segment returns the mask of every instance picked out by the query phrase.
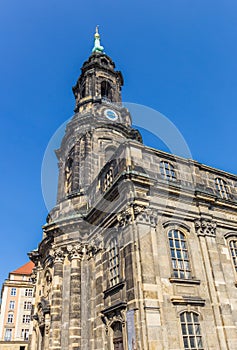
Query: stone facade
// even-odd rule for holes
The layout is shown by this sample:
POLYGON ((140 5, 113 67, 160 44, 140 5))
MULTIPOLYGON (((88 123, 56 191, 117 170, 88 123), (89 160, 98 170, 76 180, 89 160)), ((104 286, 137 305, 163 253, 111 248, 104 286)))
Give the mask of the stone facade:
POLYGON ((237 176, 182 158, 144 146, 139 132, 132 128, 130 112, 122 105, 120 92, 123 81, 121 73, 116 71, 113 61, 102 52, 94 52, 82 67, 82 74, 73 90, 76 98, 75 115, 68 124, 60 149, 56 151, 59 167, 58 193, 57 204, 49 214, 43 230, 43 239, 36 250, 29 254, 36 265, 37 273, 35 293, 34 326, 30 350, 86 349, 95 350, 129 349, 138 350, 173 350, 184 349, 235 350, 237 342, 237 291, 236 287, 237 249, 237 176))

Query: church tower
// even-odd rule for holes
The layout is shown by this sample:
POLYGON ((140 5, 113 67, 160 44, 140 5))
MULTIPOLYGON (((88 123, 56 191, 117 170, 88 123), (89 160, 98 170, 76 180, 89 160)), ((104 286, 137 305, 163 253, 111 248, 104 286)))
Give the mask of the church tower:
POLYGON ((237 291, 236 287, 237 255, 237 176, 204 165, 189 159, 184 159, 143 145, 140 133, 132 127, 131 114, 122 104, 121 95, 123 80, 121 72, 117 71, 111 58, 104 53, 97 27, 93 52, 81 68, 81 74, 73 89, 75 100, 75 114, 68 124, 60 147, 56 152, 59 168, 57 202, 49 214, 43 229, 43 238, 37 249, 28 254, 36 266, 32 278, 35 285, 35 303, 33 313, 33 332, 30 345, 31 350, 172 350, 184 349, 236 350, 237 338, 237 291))

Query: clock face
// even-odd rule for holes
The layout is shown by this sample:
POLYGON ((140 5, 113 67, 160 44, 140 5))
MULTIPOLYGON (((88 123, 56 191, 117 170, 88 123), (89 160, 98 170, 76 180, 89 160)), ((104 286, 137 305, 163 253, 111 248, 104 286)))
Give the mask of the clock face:
POLYGON ((118 119, 118 116, 115 111, 114 111, 110 109, 106 109, 105 112, 105 114, 106 118, 107 118, 112 121, 114 121, 118 119))

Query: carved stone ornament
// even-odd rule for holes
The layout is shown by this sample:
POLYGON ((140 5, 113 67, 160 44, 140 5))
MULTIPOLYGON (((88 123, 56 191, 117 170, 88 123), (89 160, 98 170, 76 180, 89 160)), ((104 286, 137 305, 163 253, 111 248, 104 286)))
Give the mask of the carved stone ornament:
POLYGON ((120 212, 117 216, 117 221, 119 222, 119 226, 122 227, 123 227, 131 223, 134 215, 134 220, 145 208, 145 206, 137 205, 127 207, 124 211, 120 212))
POLYGON ((157 225, 158 219, 158 215, 156 211, 151 209, 146 209, 146 210, 140 213, 139 214, 136 219, 137 222, 140 223, 147 224, 153 227, 156 227, 157 225))
POLYGON ((42 287, 43 291, 43 295, 45 299, 48 299, 52 288, 52 276, 50 272, 51 271, 46 271, 44 281, 44 285, 42 287))
POLYGON ((132 209, 133 208, 129 207, 127 208, 122 212, 118 214, 117 215, 117 221, 119 222, 119 226, 122 227, 123 227, 129 224, 132 220, 132 209))
POLYGON ((45 315, 50 313, 50 306, 48 301, 43 298, 41 298, 41 302, 38 305, 37 312, 34 316, 33 314, 33 319, 38 322, 39 327, 44 327, 45 325, 45 315))
POLYGON ((81 244, 77 244, 75 245, 68 245, 67 248, 68 256, 70 260, 75 259, 82 259, 84 254, 85 254, 85 246, 81 244))
POLYGON ((121 307, 119 307, 114 309, 110 311, 103 311, 101 317, 102 320, 105 325, 106 329, 106 333, 108 333, 109 327, 111 327, 114 323, 118 322, 122 324, 123 328, 124 327, 126 323, 125 318, 125 313, 126 313, 124 305, 121 307))
POLYGON ((210 236, 215 237, 216 235, 216 229, 217 225, 214 221, 202 218, 200 219, 196 219, 194 223, 195 225, 195 229, 197 234, 199 235, 206 236, 210 236))
POLYGON ((93 240, 92 242, 86 245, 86 252, 88 256, 88 260, 89 259, 95 255, 98 251, 103 249, 103 242, 99 242, 96 244, 93 240))
POLYGON ((30 277, 33 284, 35 285, 37 281, 37 273, 36 268, 33 268, 31 275, 31 277, 30 277))
POLYGON ((65 256, 65 255, 64 251, 60 248, 55 248, 53 254, 54 258, 54 262, 57 263, 63 263, 65 256))

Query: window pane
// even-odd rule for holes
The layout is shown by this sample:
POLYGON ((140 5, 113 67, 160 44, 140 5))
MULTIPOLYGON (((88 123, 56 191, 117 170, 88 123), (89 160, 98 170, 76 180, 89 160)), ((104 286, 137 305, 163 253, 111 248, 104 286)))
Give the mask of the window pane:
POLYGON ((195 344, 195 337, 190 337, 190 343, 191 349, 196 347, 195 344))
POLYGON ((183 338, 184 344, 185 349, 189 349, 188 339, 189 338, 185 337, 183 338))
POLYGON ((184 335, 188 334, 187 333, 186 325, 184 324, 182 324, 182 334, 184 335))
POLYGON ((192 314, 188 312, 187 314, 186 312, 186 319, 188 323, 191 323, 192 321, 192 317, 191 316, 192 314))
POLYGON ((188 332, 190 335, 194 334, 194 331, 193 326, 194 325, 190 324, 188 326, 188 332))
POLYGON ((198 349, 202 349, 203 348, 202 339, 201 337, 197 337, 197 343, 198 349))

